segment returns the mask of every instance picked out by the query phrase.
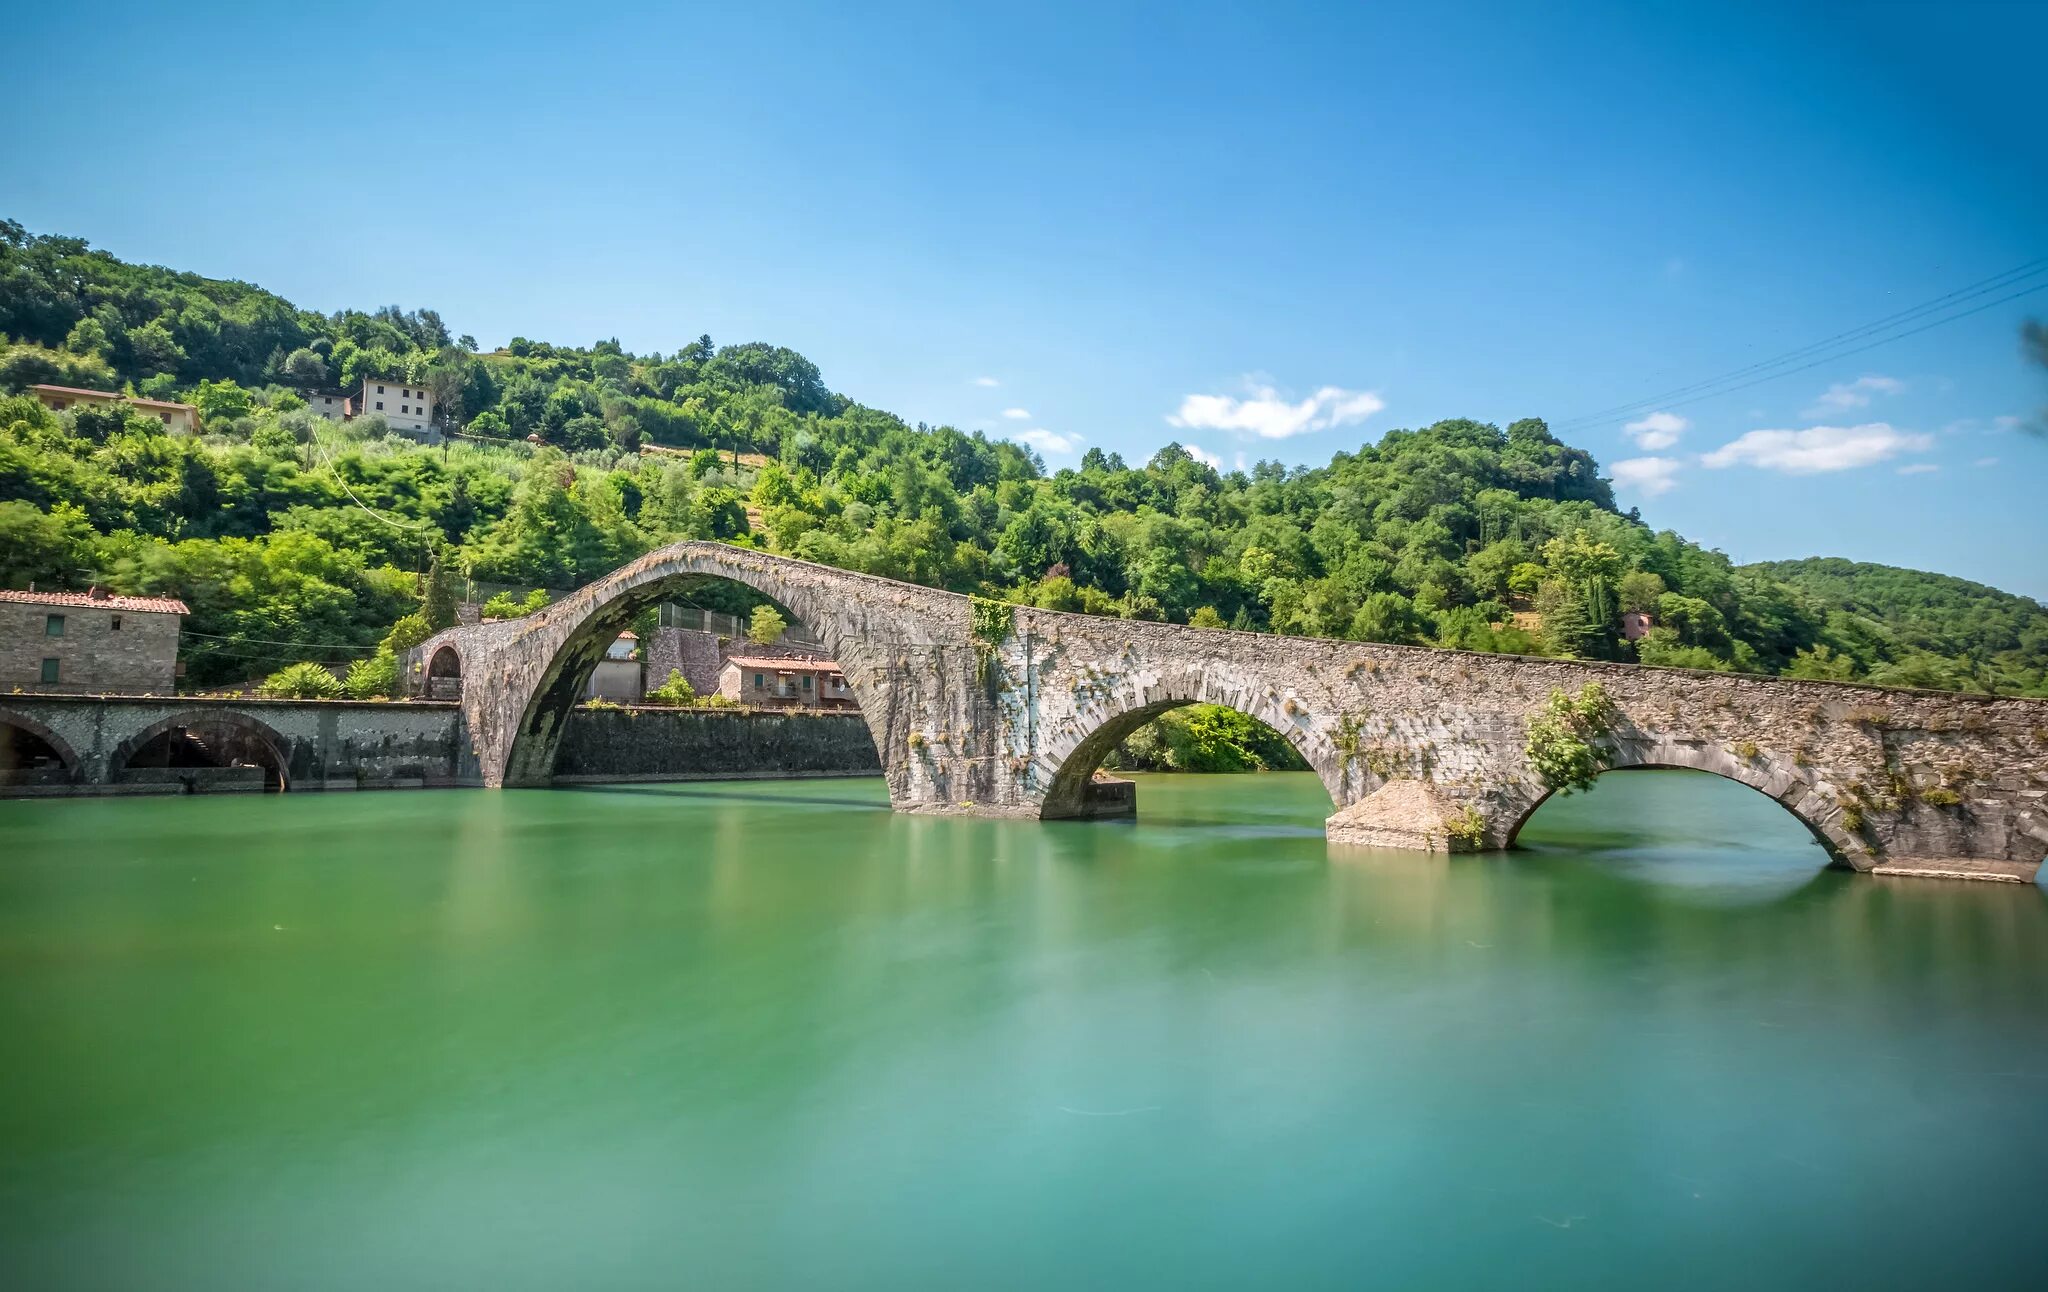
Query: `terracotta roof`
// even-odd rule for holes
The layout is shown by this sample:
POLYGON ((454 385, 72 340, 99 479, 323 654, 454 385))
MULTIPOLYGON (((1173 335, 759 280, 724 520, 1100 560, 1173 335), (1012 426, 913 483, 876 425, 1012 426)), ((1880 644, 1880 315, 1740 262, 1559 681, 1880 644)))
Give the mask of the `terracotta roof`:
POLYGON ((794 657, 749 657, 736 655, 727 658, 726 663, 742 667, 796 671, 821 671, 836 672, 841 670, 835 661, 794 657))
POLYGON ((93 592, 52 592, 0 589, 0 601, 59 606, 104 608, 108 609, 185 615, 190 613, 185 603, 175 598, 126 596, 93 592))
POLYGON ((163 401, 127 395, 121 393, 43 384, 31 385, 30 390, 63 395, 90 397, 122 401, 140 406, 184 410, 196 413, 196 406, 172 401, 163 401))

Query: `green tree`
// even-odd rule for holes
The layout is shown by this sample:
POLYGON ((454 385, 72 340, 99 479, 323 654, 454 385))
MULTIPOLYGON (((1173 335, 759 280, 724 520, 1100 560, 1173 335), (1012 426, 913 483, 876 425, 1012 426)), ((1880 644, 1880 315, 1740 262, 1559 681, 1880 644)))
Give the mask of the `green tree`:
POLYGON ((771 645, 778 641, 788 629, 788 622, 773 605, 763 604, 754 608, 750 619, 747 635, 750 640, 760 645, 771 645))
POLYGON ((645 702, 651 705, 677 707, 689 706, 696 701, 696 693, 693 686, 679 670, 671 669, 666 680, 659 686, 647 690, 644 696, 645 702))
POLYGON ((422 614, 427 625, 435 632, 454 626, 457 620, 455 592, 452 579, 437 550, 432 557, 424 581, 422 614))

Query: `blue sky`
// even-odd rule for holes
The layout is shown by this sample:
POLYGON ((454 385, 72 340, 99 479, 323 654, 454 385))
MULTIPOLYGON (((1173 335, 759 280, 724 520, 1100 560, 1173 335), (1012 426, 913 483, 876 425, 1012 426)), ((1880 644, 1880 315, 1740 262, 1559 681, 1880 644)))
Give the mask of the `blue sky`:
POLYGON ((12 124, 0 136, 0 214, 138 259, 258 282, 308 307, 430 306, 489 346, 517 335, 668 351, 699 335, 790 344, 818 362, 833 388, 911 419, 1028 437, 1056 468, 1092 444, 1140 457, 1175 438, 1218 458, 1317 463, 1399 425, 1543 415, 1617 475, 1623 505, 1744 561, 1824 553, 1943 570, 2048 599, 2048 442, 2013 428, 2048 405, 2048 381, 2019 357, 2020 320, 2048 316, 2048 289, 1902 341, 1712 399, 1585 416, 1752 364, 2048 255, 2048 135, 2029 96, 2048 18, 2023 6, 1578 5, 1019 7, 705 7, 228 6, 44 5, 9 18, 12 124))

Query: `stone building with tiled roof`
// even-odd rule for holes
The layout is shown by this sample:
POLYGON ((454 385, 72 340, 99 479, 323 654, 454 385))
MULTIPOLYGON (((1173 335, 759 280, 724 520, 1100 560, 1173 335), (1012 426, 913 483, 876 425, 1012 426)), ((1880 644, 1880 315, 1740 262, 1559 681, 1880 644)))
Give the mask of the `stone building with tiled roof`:
POLYGON ((740 704, 762 707, 792 707, 846 709, 857 707, 839 664, 832 660, 808 656, 734 654, 726 659, 720 674, 719 694, 740 704))
POLYGON ((182 616, 189 613, 186 604, 176 598, 119 596, 96 588, 86 592, 42 592, 34 590, 0 590, 0 691, 138 694, 175 693, 182 616))

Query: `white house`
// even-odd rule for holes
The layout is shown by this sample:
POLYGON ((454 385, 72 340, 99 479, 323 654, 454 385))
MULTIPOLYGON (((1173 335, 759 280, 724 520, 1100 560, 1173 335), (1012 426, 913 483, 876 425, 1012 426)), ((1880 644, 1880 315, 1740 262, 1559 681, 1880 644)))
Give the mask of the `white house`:
POLYGON ((349 398, 344 394, 325 392, 307 392, 304 396, 308 410, 331 420, 340 421, 352 416, 349 398))
POLYGON ((586 698, 600 698, 622 703, 639 703, 644 693, 643 667, 638 654, 639 641, 636 633, 629 630, 621 633, 607 649, 604 657, 595 667, 586 689, 586 698))
POLYGON ((356 407, 356 414, 381 414, 391 428, 431 442, 439 437, 432 423, 434 400, 428 391, 405 380, 365 378, 361 398, 356 407))

